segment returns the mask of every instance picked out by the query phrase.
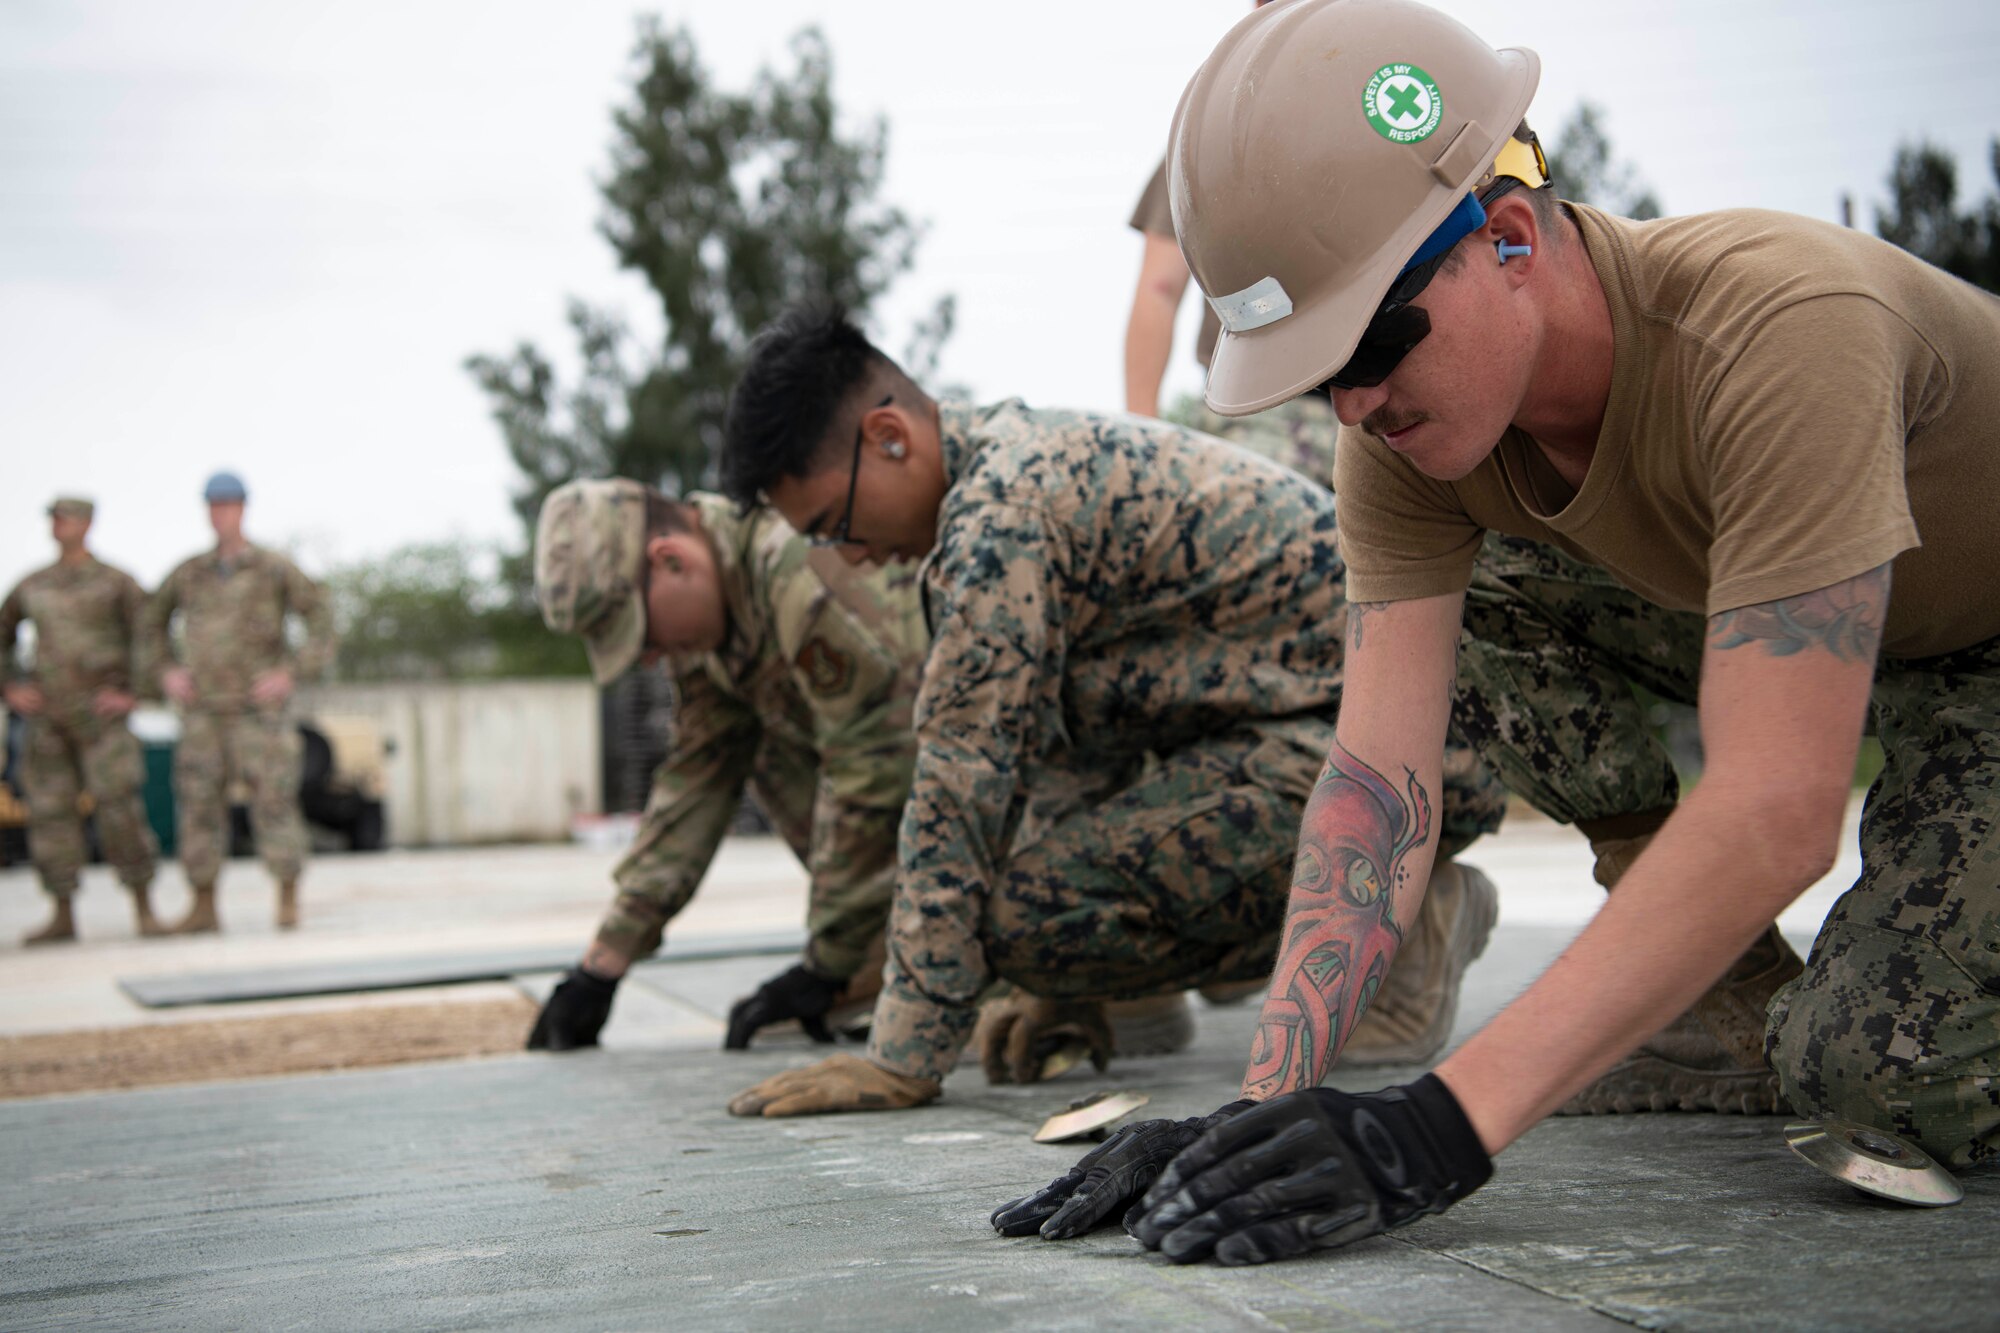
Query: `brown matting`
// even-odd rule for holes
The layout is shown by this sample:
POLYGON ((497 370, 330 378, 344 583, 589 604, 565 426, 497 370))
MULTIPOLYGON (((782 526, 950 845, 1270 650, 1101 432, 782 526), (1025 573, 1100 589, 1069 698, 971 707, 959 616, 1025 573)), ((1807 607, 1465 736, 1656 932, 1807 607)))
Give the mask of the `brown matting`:
POLYGON ((346 1010, 0 1037, 0 1099, 377 1066, 488 1055, 521 1050, 536 1010, 524 997, 489 1000, 363 1007, 346 1010))

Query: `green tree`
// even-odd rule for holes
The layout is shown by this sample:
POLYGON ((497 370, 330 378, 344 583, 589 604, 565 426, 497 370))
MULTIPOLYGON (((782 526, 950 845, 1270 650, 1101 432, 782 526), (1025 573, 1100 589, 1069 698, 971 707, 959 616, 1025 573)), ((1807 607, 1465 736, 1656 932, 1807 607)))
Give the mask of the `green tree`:
POLYGON ((1581 102, 1545 147, 1558 194, 1564 199, 1597 207, 1622 216, 1642 220, 1661 217, 1663 210, 1658 198, 1629 165, 1615 160, 1602 109, 1589 101, 1581 102))
POLYGON ((494 578, 493 571, 504 559, 497 551, 457 541, 413 544, 336 569, 325 578, 340 639, 334 675, 348 681, 452 679, 582 674, 588 667, 578 639, 548 633, 532 603, 513 592, 515 580, 494 578))
MULTIPOLYGON (((645 19, 634 54, 637 73, 630 100, 614 110, 610 175, 600 185, 604 208, 598 227, 623 267, 643 276, 659 301, 665 331, 660 348, 641 356, 621 319, 572 299, 567 316, 577 339, 580 369, 569 385, 539 348, 523 342, 508 356, 475 355, 465 364, 487 395, 521 479, 512 501, 529 527, 550 489, 579 476, 627 475, 678 494, 712 480, 727 399, 751 335, 788 303, 809 295, 830 296, 862 316, 911 263, 921 230, 900 210, 878 202, 888 131, 880 119, 843 135, 831 95, 831 53, 818 30, 804 30, 791 40, 792 70, 759 72, 747 94, 719 90, 699 61, 689 34, 645 19)), ((951 328, 953 306, 946 296, 918 326, 907 357, 914 372, 929 369, 951 328)))
MULTIPOLYGON (((1934 145, 1919 142, 1898 147, 1889 177, 1890 207, 1876 210, 1876 234, 1954 275, 1992 291, 2000 291, 2000 197, 1990 195, 1977 207, 1965 215, 1957 212, 1958 168, 1952 156, 1934 145)), ((1989 144, 1989 165, 1996 187, 2000 187, 2000 137, 1989 144)))

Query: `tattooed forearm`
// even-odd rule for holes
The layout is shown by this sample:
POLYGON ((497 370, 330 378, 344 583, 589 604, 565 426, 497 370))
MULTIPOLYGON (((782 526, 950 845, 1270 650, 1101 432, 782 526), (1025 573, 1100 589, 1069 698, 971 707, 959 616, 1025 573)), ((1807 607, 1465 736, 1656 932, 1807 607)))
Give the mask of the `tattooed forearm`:
POLYGON ((1890 566, 1886 564, 1841 583, 1785 599, 1745 607, 1715 615, 1709 620, 1708 646, 1722 652, 1759 642, 1771 656, 1786 656, 1811 648, 1823 648, 1842 661, 1874 661, 1888 612, 1891 577, 1890 566))
POLYGON ((1346 643, 1350 650, 1361 647, 1366 621, 1371 616, 1378 615, 1392 604, 1388 602, 1349 602, 1346 607, 1347 619, 1346 643))
POLYGON ((1262 1099, 1318 1084, 1381 984, 1401 939, 1394 906, 1403 889, 1407 855, 1428 841, 1431 823, 1431 797, 1408 769, 1402 792, 1336 742, 1305 811, 1284 938, 1243 1085, 1243 1095, 1262 1099))

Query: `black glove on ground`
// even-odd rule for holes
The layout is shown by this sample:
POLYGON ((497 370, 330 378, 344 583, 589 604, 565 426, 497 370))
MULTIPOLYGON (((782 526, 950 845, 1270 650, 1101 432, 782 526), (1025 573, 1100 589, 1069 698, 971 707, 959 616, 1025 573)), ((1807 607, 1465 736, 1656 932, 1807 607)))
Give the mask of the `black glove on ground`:
POLYGON ((607 1020, 619 979, 601 977, 578 966, 571 969, 551 993, 529 1035, 526 1049, 560 1051, 597 1046, 600 1032, 607 1020))
POLYGON ((724 1049, 746 1050, 754 1033, 765 1026, 795 1018, 814 1042, 826 1044, 835 1041, 824 1020, 846 981, 820 976, 801 963, 763 984, 754 994, 737 1002, 730 1011, 724 1049))
POLYGON ((1246 1100, 1231 1103, 1208 1116, 1178 1121, 1155 1118, 1124 1127, 1084 1157, 1071 1170, 1042 1189, 1001 1206, 990 1215, 990 1222, 1004 1236, 1021 1236, 1038 1231, 1045 1239, 1058 1240, 1081 1235, 1134 1205, 1172 1159, 1206 1131, 1256 1104, 1246 1100))
POLYGON ((1152 1186, 1127 1228, 1142 1243, 1181 1263, 1210 1256, 1229 1265, 1256 1263, 1344 1245, 1442 1210, 1473 1192, 1492 1176, 1492 1162, 1450 1090, 1433 1074, 1412 1083, 1364 1095, 1313 1088, 1280 1096, 1228 1120, 1181 1152, 1152 1186))

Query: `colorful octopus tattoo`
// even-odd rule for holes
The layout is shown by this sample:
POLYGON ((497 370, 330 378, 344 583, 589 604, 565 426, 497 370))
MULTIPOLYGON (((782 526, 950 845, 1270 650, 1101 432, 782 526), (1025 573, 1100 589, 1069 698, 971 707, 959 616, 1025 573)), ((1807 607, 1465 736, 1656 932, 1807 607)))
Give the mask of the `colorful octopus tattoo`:
POLYGON ((1430 838, 1431 800, 1410 770, 1403 793, 1336 742, 1306 808, 1293 878, 1287 930, 1243 1085, 1244 1095, 1262 1098, 1317 1085, 1384 980, 1402 937, 1394 909, 1406 878, 1405 856, 1430 838))

